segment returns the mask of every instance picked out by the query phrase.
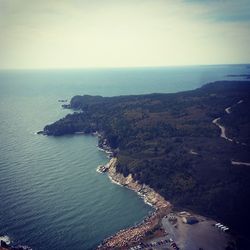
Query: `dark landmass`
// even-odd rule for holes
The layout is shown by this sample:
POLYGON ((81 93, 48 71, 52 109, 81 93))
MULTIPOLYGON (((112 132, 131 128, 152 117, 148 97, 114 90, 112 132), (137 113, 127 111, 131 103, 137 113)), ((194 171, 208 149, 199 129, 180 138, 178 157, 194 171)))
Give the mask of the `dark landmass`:
POLYGON ((78 132, 91 133, 97 131, 102 135, 99 144, 107 143, 112 149, 118 160, 117 170, 125 176, 131 173, 134 179, 141 183, 147 184, 177 207, 191 209, 204 215, 210 216, 222 222, 241 235, 247 237, 249 233, 250 217, 250 166, 244 165, 233 165, 231 161, 250 163, 250 81, 225 81, 211 83, 192 91, 188 91, 171 94, 155 94, 111 97, 91 96, 76 96, 72 98, 68 107, 80 111, 69 115, 50 125, 45 126, 43 133, 47 135, 59 136, 78 132), (232 138, 232 142, 220 137, 222 130, 211 121, 220 116, 220 124, 225 127, 227 136, 232 138), (230 106, 230 114, 224 111, 230 106))
POLYGON ((244 77, 246 79, 250 79, 250 74, 238 74, 240 75, 235 74, 226 75, 229 77, 244 77))

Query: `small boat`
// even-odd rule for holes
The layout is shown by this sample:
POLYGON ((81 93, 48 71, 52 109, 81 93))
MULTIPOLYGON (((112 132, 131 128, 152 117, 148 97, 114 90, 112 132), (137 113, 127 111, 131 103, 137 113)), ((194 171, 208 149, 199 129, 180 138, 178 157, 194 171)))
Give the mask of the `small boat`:
POLYGON ((97 168, 97 172, 102 173, 106 172, 108 169, 109 168, 105 165, 99 165, 97 168))

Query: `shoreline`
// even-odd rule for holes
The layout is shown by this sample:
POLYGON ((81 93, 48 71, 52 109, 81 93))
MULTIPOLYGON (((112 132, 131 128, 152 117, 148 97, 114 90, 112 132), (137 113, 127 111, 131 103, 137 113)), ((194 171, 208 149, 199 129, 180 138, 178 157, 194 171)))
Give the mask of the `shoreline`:
MULTIPOLYGON (((99 140, 98 145, 98 150, 106 152, 107 156, 110 158, 109 162, 104 165, 100 165, 96 171, 102 173, 107 172, 110 180, 113 183, 130 189, 136 192, 143 199, 145 203, 155 208, 154 212, 150 215, 145 218, 138 224, 125 229, 119 231, 107 238, 103 240, 101 244, 96 249, 112 249, 117 248, 122 249, 126 249, 137 244, 145 241, 147 232, 153 231, 157 224, 159 226, 163 216, 170 212, 173 208, 171 204, 164 199, 161 195, 147 185, 141 184, 136 181, 130 173, 127 177, 117 171, 118 167, 117 166, 118 161, 115 157, 117 152, 119 152, 119 148, 113 150, 109 145, 108 141, 105 137, 105 131, 99 132, 95 131, 90 134, 97 136, 99 140)), ((220 129, 220 137, 230 142, 240 143, 228 137, 227 136, 227 130, 224 126, 220 124, 223 121, 221 117, 213 119, 212 123, 220 129)), ((231 106, 224 108, 225 115, 229 115, 234 111, 231 106)), ((248 165, 249 163, 231 160, 232 165, 248 165)), ((190 150, 190 154, 198 154, 194 150, 190 150)), ((244 101, 241 100, 236 103, 239 104, 244 101)))
MULTIPOLYGON (((151 214, 147 216, 140 222, 137 225, 122 229, 117 232, 109 237, 105 239, 97 246, 97 250, 114 249, 130 249, 130 247, 137 245, 147 240, 147 233, 154 231, 155 228, 161 224, 163 218, 166 218, 167 215, 174 211, 173 206, 160 195, 151 188, 144 184, 140 184, 132 178, 132 174, 130 174, 126 177, 121 173, 117 172, 116 169, 117 159, 112 149, 108 145, 106 140, 101 133, 96 132, 95 135, 99 137, 98 150, 105 152, 110 159, 109 162, 102 166, 103 168, 98 167, 96 172, 103 173, 107 173, 109 178, 111 182, 117 185, 125 187, 137 193, 141 199, 143 197, 144 202, 155 209, 151 214), (100 144, 100 139, 104 140, 100 144)), ((225 127, 218 123, 221 117, 217 117, 211 122, 220 128, 221 132, 220 137, 231 142, 240 143, 226 136, 226 131, 225 127)), ((231 165, 243 165, 250 166, 250 163, 235 161, 231 160, 231 165)), ((230 115, 232 111, 232 106, 223 109, 227 115, 230 115)), ((243 102, 243 100, 239 100, 235 105, 237 105, 243 102)), ((190 154, 198 154, 191 150, 190 154)))
POLYGON ((12 241, 9 236, 5 235, 0 235, 0 250, 32 250, 32 248, 28 246, 20 245, 15 245, 12 241))
POLYGON ((117 158, 112 157, 108 163, 106 164, 107 168, 107 173, 109 178, 112 183, 128 188, 137 193, 143 199, 145 203, 153 207, 154 207, 155 211, 151 214, 145 218, 138 224, 134 226, 121 230, 107 238, 103 240, 101 244, 97 248, 98 250, 118 248, 121 249, 126 249, 141 242, 145 238, 147 233, 155 228, 161 221, 164 216, 172 211, 172 205, 167 201, 163 197, 148 186, 144 184, 140 184, 132 178, 132 175, 130 174, 126 177, 116 171, 117 158))
POLYGON ((144 198, 144 201, 152 206, 156 209, 157 209, 170 206, 170 203, 164 199, 161 195, 148 186, 144 184, 140 184, 136 181, 133 178, 131 174, 130 174, 126 177, 125 177, 120 173, 116 171, 117 158, 113 157, 114 158, 111 158, 108 164, 107 163, 108 167, 107 172, 109 176, 109 177, 113 182, 125 187, 134 191, 140 196, 144 198))

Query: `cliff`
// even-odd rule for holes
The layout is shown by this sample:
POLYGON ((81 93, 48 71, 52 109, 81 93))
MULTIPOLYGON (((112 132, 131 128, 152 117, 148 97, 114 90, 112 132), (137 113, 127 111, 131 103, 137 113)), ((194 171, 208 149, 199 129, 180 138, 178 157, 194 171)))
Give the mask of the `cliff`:
POLYGON ((117 167, 117 160, 116 158, 112 158, 108 169, 108 173, 111 179, 115 182, 119 183, 119 184, 128 188, 136 192, 140 195, 143 196, 145 202, 151 204, 149 205, 153 205, 156 209, 165 208, 170 208, 170 203, 164 199, 161 195, 156 192, 151 188, 147 185, 138 183, 138 181, 134 180, 132 176, 132 174, 130 174, 126 177, 121 173, 117 172, 116 165, 117 167))
POLYGON ((117 162, 117 158, 111 158, 108 169, 108 173, 112 181, 113 181, 132 190, 136 192, 140 195, 144 197, 144 201, 152 205, 156 208, 155 212, 150 216, 145 219, 142 223, 136 226, 126 229, 121 230, 114 235, 104 240, 101 245, 97 246, 99 250, 110 249, 127 249, 128 247, 141 242, 148 232, 153 230, 157 226, 160 224, 162 217, 168 213, 171 209, 171 204, 168 202, 160 195, 147 185, 141 184, 134 180, 131 174, 125 177, 120 173, 116 171, 117 162))

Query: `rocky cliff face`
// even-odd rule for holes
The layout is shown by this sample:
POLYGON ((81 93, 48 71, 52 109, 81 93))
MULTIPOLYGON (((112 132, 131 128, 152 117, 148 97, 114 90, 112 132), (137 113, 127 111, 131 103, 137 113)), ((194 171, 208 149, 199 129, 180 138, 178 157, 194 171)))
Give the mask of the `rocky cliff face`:
POLYGON ((111 179, 121 185, 127 187, 132 190, 136 192, 140 195, 144 197, 145 202, 146 202, 152 205, 157 209, 158 209, 171 206, 169 202, 165 200, 162 196, 157 193, 151 188, 148 186, 144 184, 140 184, 132 178, 132 175, 130 174, 126 177, 122 174, 116 171, 116 167, 117 159, 113 158, 110 160, 108 172, 111 179))
POLYGON ((126 187, 137 192, 140 195, 144 197, 145 202, 149 203, 155 207, 156 211, 148 217, 143 220, 143 222, 136 226, 126 229, 122 230, 118 232, 114 235, 104 240, 101 245, 98 246, 98 250, 115 249, 127 249, 131 246, 137 244, 143 240, 147 233, 155 228, 160 222, 163 216, 167 214, 171 209, 171 204, 165 200, 162 196, 155 192, 153 189, 146 185, 142 185, 133 179, 131 173, 126 177, 122 176, 124 175, 116 171, 117 158, 112 158, 108 164, 108 173, 112 181, 118 184, 126 187))

